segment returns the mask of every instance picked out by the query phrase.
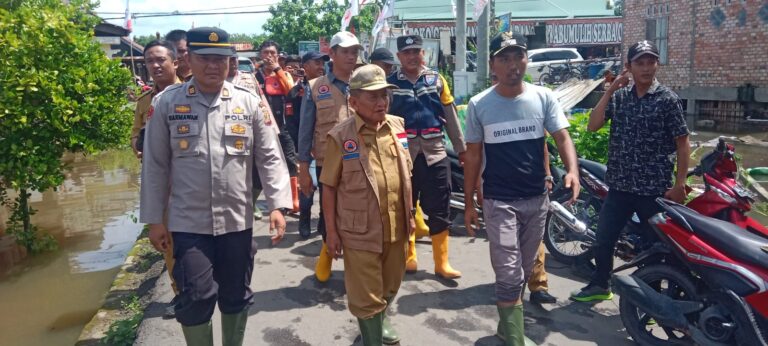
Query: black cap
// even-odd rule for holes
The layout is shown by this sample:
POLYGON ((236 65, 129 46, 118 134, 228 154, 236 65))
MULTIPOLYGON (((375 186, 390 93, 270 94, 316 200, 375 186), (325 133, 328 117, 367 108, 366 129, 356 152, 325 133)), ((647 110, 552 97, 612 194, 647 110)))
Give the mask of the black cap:
POLYGON ((527 39, 524 35, 516 33, 508 32, 501 32, 494 36, 490 43, 490 52, 492 57, 500 53, 504 50, 508 48, 514 47, 518 47, 527 52, 527 39))
POLYGON ((422 48, 423 40, 421 36, 417 35, 408 35, 406 36, 401 36, 397 38, 397 45, 398 51, 403 51, 403 50, 416 48, 420 49, 422 48))
POLYGON ((317 60, 328 61, 330 60, 329 56, 316 51, 311 51, 304 54, 301 59, 301 63, 303 64, 311 60, 317 60))
POLYGON ((652 43, 646 40, 635 43, 629 48, 627 56, 629 62, 633 61, 646 54, 654 56, 659 59, 659 52, 657 47, 652 43))
POLYGON ((369 57, 369 62, 380 61, 393 65, 396 64, 393 54, 386 48, 382 47, 374 50, 369 57))
POLYGON ((233 52, 231 45, 228 40, 228 33, 221 29, 214 27, 200 27, 192 29, 187 32, 187 44, 190 52, 201 55, 211 55, 232 56, 233 52))

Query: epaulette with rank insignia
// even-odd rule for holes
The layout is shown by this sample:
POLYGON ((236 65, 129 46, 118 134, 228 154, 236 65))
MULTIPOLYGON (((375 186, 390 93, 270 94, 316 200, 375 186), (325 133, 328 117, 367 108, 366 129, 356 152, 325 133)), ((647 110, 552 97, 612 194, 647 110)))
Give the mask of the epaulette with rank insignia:
POLYGON ((257 93, 253 90, 249 88, 234 84, 232 85, 237 89, 245 91, 251 94, 252 95, 259 97, 259 94, 257 93))

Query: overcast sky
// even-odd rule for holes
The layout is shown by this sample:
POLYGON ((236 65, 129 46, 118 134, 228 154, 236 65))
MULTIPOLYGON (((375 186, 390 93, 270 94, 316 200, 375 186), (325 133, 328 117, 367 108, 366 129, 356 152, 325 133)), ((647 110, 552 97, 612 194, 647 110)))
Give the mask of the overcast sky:
MULTIPOLYGON (((133 35, 139 36, 146 35, 154 35, 156 31, 163 35, 174 29, 182 29, 187 30, 192 27, 211 26, 217 26, 231 33, 255 34, 263 32, 262 26, 269 17, 270 13, 258 14, 217 15, 173 16, 163 17, 137 18, 133 20, 133 35)), ((130 0, 130 11, 135 14, 179 11, 180 12, 229 12, 266 11, 270 5, 276 4, 280 0, 231 0, 223 1, 201 0, 130 0)), ((123 19, 126 6, 126 0, 101 0, 101 4, 97 9, 97 14, 103 18, 121 17, 121 19, 107 20, 111 23, 122 26, 125 24, 123 19)))

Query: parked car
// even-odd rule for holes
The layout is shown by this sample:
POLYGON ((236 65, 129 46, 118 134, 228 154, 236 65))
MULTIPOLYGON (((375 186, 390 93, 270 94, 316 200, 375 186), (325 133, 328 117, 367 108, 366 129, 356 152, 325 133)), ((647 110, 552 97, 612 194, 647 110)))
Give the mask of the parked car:
POLYGON ((253 63, 249 58, 243 57, 239 57, 238 60, 238 70, 244 72, 250 73, 254 73, 255 72, 255 68, 253 63))
POLYGON ((578 62, 584 60, 575 48, 544 48, 540 49, 528 50, 528 63, 526 73, 529 74, 534 82, 538 82, 542 73, 538 70, 545 65, 558 64, 569 62, 578 62))

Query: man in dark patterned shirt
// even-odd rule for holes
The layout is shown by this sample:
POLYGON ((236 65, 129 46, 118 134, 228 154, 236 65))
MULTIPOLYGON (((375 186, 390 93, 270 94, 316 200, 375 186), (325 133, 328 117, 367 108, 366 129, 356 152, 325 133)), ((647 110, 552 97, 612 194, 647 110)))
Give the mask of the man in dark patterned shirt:
POLYGON ((610 189, 599 216, 595 254, 596 269, 588 285, 584 288, 571 294, 571 299, 578 301, 608 300, 613 298, 609 285, 610 272, 613 268, 613 252, 621 231, 634 212, 644 221, 661 210, 654 200, 660 196, 682 203, 686 197, 685 184, 690 152, 688 133, 679 97, 667 87, 661 85, 655 78, 659 65, 659 54, 657 48, 649 41, 641 41, 631 46, 628 52, 625 70, 611 85, 590 115, 588 130, 597 132, 606 122, 611 119, 606 181, 610 189), (675 151, 677 158, 677 173, 674 185, 672 180, 675 151), (629 73, 633 77, 634 85, 629 86, 629 73))

